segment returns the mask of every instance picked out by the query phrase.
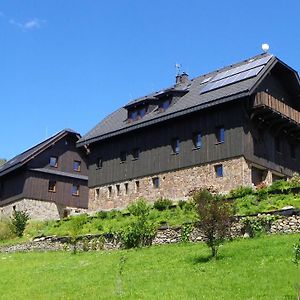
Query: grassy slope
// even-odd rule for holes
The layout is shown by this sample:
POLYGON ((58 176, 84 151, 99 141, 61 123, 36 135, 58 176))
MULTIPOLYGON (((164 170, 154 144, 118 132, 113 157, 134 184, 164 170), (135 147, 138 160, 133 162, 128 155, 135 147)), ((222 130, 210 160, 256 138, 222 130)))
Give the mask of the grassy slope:
POLYGON ((91 252, 74 255, 65 252, 49 253, 30 253, 0 254, 1 267, 0 272, 0 299, 7 299, 288 299, 295 294, 294 286, 296 282, 300 283, 300 269, 291 263, 292 253, 292 245, 299 239, 299 235, 284 235, 270 236, 249 240, 237 240, 226 244, 220 249, 221 258, 217 261, 207 261, 209 252, 204 244, 183 244, 159 246, 137 250, 127 250, 108 252, 91 252), (126 258, 122 278, 118 275, 121 256, 126 258))

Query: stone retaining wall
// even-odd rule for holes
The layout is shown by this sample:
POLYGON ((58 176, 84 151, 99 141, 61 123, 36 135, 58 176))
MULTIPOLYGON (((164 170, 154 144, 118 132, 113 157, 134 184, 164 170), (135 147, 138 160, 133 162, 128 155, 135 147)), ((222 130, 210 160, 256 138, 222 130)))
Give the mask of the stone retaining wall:
MULTIPOLYGON (((9 246, 0 246, 0 252, 34 251, 45 251, 68 250, 72 250, 72 246, 69 246, 70 241, 70 237, 60 237, 50 236, 48 237, 42 237, 34 239, 33 241, 22 244, 9 246)), ((122 246, 120 240, 112 235, 108 234, 109 235, 88 235, 80 237, 78 244, 78 250, 107 250, 120 249, 122 246)), ((269 229, 269 234, 276 234, 300 233, 300 215, 292 215, 294 216, 284 217, 280 216, 277 220, 273 222, 269 229)), ((182 227, 172 228, 166 227, 158 229, 156 236, 153 241, 153 245, 159 245, 164 244, 177 243, 182 241, 182 227)), ((249 237, 249 234, 243 230, 244 227, 242 221, 243 218, 232 224, 231 233, 231 238, 244 237, 249 237)), ((205 240, 199 229, 195 228, 189 233, 189 241, 194 242, 200 242, 205 240)))

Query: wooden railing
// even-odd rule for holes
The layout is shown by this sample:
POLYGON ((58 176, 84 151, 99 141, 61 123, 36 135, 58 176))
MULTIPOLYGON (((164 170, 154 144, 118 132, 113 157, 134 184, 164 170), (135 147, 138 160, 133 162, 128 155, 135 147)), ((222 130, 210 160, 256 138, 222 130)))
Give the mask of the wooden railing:
POLYGON ((288 105, 278 100, 272 96, 264 92, 260 92, 256 94, 253 106, 255 108, 259 107, 263 107, 263 106, 271 108, 272 110, 277 112, 294 121, 298 123, 300 123, 300 112, 294 109, 288 105))

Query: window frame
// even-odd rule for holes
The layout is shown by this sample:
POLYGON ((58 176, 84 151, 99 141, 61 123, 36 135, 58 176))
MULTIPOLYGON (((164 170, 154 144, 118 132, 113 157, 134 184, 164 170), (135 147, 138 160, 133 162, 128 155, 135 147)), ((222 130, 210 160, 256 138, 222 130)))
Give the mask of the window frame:
POLYGON ((80 185, 78 184, 72 184, 72 186, 71 190, 72 196, 77 196, 77 198, 80 194, 80 185), (74 191, 74 186, 76 189, 75 193, 74 191))
POLYGON ((131 160, 138 160, 140 157, 140 148, 136 147, 138 148, 134 148, 132 151, 132 155, 133 159, 131 160))
POLYGON ((49 166, 53 168, 58 168, 58 156, 50 156, 49 162, 49 166), (52 160, 55 160, 55 162, 53 165, 52 160))
POLYGON ((218 126, 217 125, 215 135, 216 139, 216 143, 214 144, 221 144, 225 143, 225 127, 222 125, 218 126))
POLYGON ((218 164, 214 166, 215 172, 215 174, 216 178, 220 178, 224 177, 224 169, 223 164, 218 164))
POLYGON ((73 163, 73 171, 77 172, 81 172, 81 161, 77 160, 74 160, 73 163), (75 166, 77 162, 78 166, 77 170, 75 167, 75 166))
POLYGON ((171 142, 172 154, 177 155, 180 153, 180 139, 177 137, 176 137, 172 139, 171 142))
POLYGON ((193 135, 193 141, 194 149, 198 149, 202 148, 203 143, 202 142, 202 135, 200 131, 196 131, 198 132, 194 132, 193 135), (200 137, 200 141, 199 142, 198 137, 200 137), (200 142, 200 145, 197 144, 200 142))
POLYGON ((156 177, 152 177, 152 182, 153 188, 158 189, 160 188, 160 179, 157 175, 156 177))
POLYGON ((103 166, 103 158, 101 157, 97 157, 96 162, 96 167, 97 169, 101 169, 103 166))
POLYGON ((127 160, 127 151, 121 151, 120 154, 120 163, 125 163, 127 160))
POLYGON ((56 193, 57 189, 57 181, 53 180, 49 180, 48 185, 48 192, 55 193, 56 193))

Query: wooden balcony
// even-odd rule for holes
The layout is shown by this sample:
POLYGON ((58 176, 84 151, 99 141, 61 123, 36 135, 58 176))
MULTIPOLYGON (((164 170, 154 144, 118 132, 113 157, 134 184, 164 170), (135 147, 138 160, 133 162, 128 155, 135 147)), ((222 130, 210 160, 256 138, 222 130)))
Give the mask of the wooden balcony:
POLYGON ((260 92, 256 94, 253 104, 253 116, 264 121, 264 122, 271 123, 282 124, 287 129, 294 128, 297 132, 300 127, 300 112, 279 100, 268 94, 264 92, 260 92))

